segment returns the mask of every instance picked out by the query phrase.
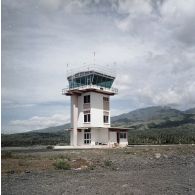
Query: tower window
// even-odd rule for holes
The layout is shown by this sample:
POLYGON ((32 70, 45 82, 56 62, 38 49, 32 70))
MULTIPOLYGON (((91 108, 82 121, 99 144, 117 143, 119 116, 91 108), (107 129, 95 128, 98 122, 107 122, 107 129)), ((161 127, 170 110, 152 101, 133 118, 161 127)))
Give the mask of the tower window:
POLYGON ((84 111, 84 123, 89 123, 90 121, 90 117, 91 119, 90 115, 90 111, 84 111))
POLYGON ((125 139, 127 138, 127 133, 125 132, 120 132, 120 138, 125 139))
POLYGON ((108 111, 104 111, 103 114, 103 122, 105 123, 109 123, 109 112, 108 111))
POLYGON ((109 98, 107 97, 103 97, 103 99, 105 102, 109 102, 109 98))
POLYGON ((103 97, 103 109, 108 111, 110 109, 109 102, 109 97, 103 97))
POLYGON ((90 103, 90 95, 86 95, 85 97, 84 95, 84 103, 90 103))
POLYGON ((109 117, 105 115, 103 116, 104 122, 104 123, 108 123, 109 119, 109 117))

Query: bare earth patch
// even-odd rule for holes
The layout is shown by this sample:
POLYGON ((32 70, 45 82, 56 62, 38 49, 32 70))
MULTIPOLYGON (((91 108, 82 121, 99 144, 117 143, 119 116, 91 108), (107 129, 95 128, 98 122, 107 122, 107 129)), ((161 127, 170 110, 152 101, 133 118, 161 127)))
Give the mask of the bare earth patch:
POLYGON ((54 151, 50 150, 40 151, 17 151, 6 154, 2 153, 2 194, 78 194, 153 194, 195 194, 195 146, 189 145, 179 145, 175 146, 138 146, 121 149, 103 149, 81 150, 74 150, 54 151), (62 160, 70 165, 70 170, 57 170, 54 165, 57 160, 62 160))

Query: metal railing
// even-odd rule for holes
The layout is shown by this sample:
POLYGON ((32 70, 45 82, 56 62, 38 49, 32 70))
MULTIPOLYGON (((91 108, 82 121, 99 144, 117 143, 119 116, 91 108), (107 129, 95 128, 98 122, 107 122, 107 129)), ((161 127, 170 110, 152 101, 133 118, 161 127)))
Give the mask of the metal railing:
POLYGON ((75 90, 81 90, 81 91, 85 89, 95 89, 104 91, 108 92, 112 92, 113 93, 118 94, 118 89, 116 88, 111 87, 113 88, 107 88, 95 85, 83 85, 85 86, 81 86, 72 88, 67 87, 67 88, 62 89, 62 95, 65 95, 68 91, 75 90))

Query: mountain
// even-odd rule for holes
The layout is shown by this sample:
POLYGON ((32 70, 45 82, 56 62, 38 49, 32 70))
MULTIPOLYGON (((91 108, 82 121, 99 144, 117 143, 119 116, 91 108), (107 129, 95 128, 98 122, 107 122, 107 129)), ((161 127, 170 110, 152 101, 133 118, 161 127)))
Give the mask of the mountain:
POLYGON ((154 128, 169 128, 176 127, 188 124, 191 125, 191 124, 195 124, 195 114, 188 114, 193 111, 193 109, 189 110, 187 114, 186 111, 182 111, 174 109, 169 107, 156 106, 154 107, 150 107, 139 109, 136 110, 128 113, 123 114, 118 116, 112 117, 112 126, 129 127, 135 128, 136 129, 140 129, 144 130, 154 128))
POLYGON ((31 131, 23 133, 7 134, 1 134, 1 145, 2 147, 11 146, 23 146, 42 145, 55 145, 57 144, 68 145, 70 141, 70 132, 65 130, 66 127, 70 125, 71 124, 65 124, 67 125, 62 125, 54 127, 52 127, 44 129, 31 131))
POLYGON ((70 127, 70 123, 66 123, 68 124, 62 125, 51 127, 46 128, 37 130, 30 131, 30 132, 43 133, 57 133, 64 132, 65 129, 69 129, 70 127))
POLYGON ((149 107, 135 110, 128 113, 122 114, 111 118, 112 122, 114 122, 122 120, 130 121, 135 122, 140 121, 145 122, 151 120, 156 120, 170 118, 179 117, 183 116, 183 112, 169 107, 154 106, 156 107, 149 107))
MULTIPOLYGON (((162 144, 195 143, 195 108, 190 109, 183 111, 178 110, 168 107, 156 106, 146 108, 138 109, 131 112, 122 114, 118 116, 111 117, 112 126, 117 127, 125 127, 129 128, 128 136, 129 144, 162 144)), ((36 130, 24 133, 20 133, 7 135, 2 134, 1 136, 2 146, 19 146, 40 145, 44 145, 69 144, 70 140, 70 132, 64 130, 70 128, 70 123, 67 124, 38 130, 36 130)))
POLYGON ((186 110, 185 113, 188 114, 195 114, 195 108, 193 108, 186 110))
MULTIPOLYGON (((165 106, 155 106, 151 107, 148 107, 139 109, 126 113, 117 116, 111 117, 111 120, 112 126, 132 127, 136 127, 136 129, 142 128, 147 129, 155 126, 162 127, 168 127, 179 126, 183 124, 192 123, 194 123, 195 118, 195 114, 193 116, 193 112, 195 113, 195 108, 190 109, 185 111, 182 111, 165 106), (187 115, 190 114, 192 115, 187 115)), ((66 129, 70 128, 70 123, 67 124, 38 130, 31 131, 33 132, 40 133, 57 133, 64 132, 64 129, 66 129)))
MULTIPOLYGON (((128 113, 125 113, 117 116, 111 117, 111 121, 114 125, 115 126, 122 126, 119 124, 123 123, 123 127, 124 126, 128 125, 128 123, 136 124, 139 123, 146 123, 150 121, 162 121, 170 118, 174 119, 175 118, 182 118, 184 115, 185 114, 181 111, 167 107, 155 106, 157 107, 149 107, 135 110, 128 113)), ((43 129, 35 130, 29 132, 44 133, 57 133, 64 132, 64 130, 70 128, 70 123, 66 123, 68 124, 58 126, 50 127, 43 129)))
MULTIPOLYGON (((159 124, 163 123, 164 124, 167 120, 170 124, 170 121, 177 123, 180 121, 179 123, 187 123, 191 121, 193 124, 193 118, 195 121, 195 108, 192 108, 185 111, 182 111, 165 106, 152 106, 154 107, 149 107, 138 109, 135 110, 127 113, 122 114, 117 116, 111 117, 111 122, 112 126, 121 126, 128 127, 132 126, 134 127, 147 125, 152 123, 153 124, 159 124)), ((70 127, 70 123, 67 123, 67 124, 51 127, 46 128, 37 130, 33 130, 26 133, 59 133, 64 132, 65 129, 69 129, 70 127)))

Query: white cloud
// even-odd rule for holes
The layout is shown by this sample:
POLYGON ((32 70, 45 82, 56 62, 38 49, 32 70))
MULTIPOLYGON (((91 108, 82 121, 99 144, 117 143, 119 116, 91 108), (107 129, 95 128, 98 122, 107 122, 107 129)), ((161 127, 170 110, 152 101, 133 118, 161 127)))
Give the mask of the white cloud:
POLYGON ((186 58, 185 53, 180 55, 173 55, 172 53, 164 55, 151 55, 149 52, 148 56, 141 56, 144 64, 140 63, 142 61, 132 61, 132 64, 128 68, 125 66, 121 68, 119 76, 116 81, 116 85, 119 89, 119 94, 118 99, 133 101, 131 100, 136 98, 138 103, 144 105, 171 105, 183 109, 195 106, 194 102, 195 96, 192 89, 194 85, 195 71, 195 67, 192 62, 190 57, 186 58))
POLYGON ((69 116, 68 116, 63 113, 64 114, 55 114, 51 116, 45 117, 35 116, 31 118, 24 120, 16 120, 10 121, 9 127, 12 129, 15 129, 15 131, 20 132, 31 130, 41 129, 44 128, 61 125, 66 123, 69 122, 69 116))
POLYGON ((132 33, 137 33, 139 29, 148 28, 149 30, 149 26, 151 26, 155 19, 152 12, 152 8, 151 1, 145 0, 134 0, 130 1, 119 1, 118 13, 124 13, 128 15, 124 18, 117 20, 116 23, 119 29, 120 29, 123 31, 128 31, 132 33))
POLYGON ((28 122, 34 127, 43 127, 38 123, 38 119, 20 120, 16 119, 26 118, 27 108, 33 112, 31 116, 43 116, 60 112, 57 106, 50 111, 48 108, 40 115, 37 105, 50 102, 62 102, 69 105, 69 99, 61 96, 61 89, 67 86, 66 75, 66 63, 71 64, 72 67, 79 67, 84 64, 93 63, 93 51, 96 51, 96 63, 115 68, 117 63, 117 77, 114 85, 119 88, 119 95, 113 98, 116 103, 113 109, 113 115, 123 110, 152 105, 170 104, 183 109, 195 106, 194 80, 195 76, 195 68, 194 64, 195 58, 195 0, 130 0, 115 0, 105 1, 79 0, 75 1, 51 0, 28 1, 20 0, 13 1, 7 0, 2 2, 2 99, 4 107, 2 113, 6 113, 6 121, 13 120, 16 127, 23 123, 28 127, 28 122), (121 105, 121 101, 129 101, 129 108, 121 105), (13 116, 15 107, 18 113, 13 116))
POLYGON ((54 10, 52 11, 59 9, 60 7, 61 5, 62 7, 62 0, 40 0, 38 1, 40 5, 46 9, 50 10, 50 11, 54 10))
POLYGON ((111 107, 111 117, 116 116, 122 114, 127 113, 131 111, 129 108, 123 109, 112 109, 111 107))
POLYGON ((132 15, 142 14, 146 14, 146 15, 150 13, 152 10, 152 8, 149 0, 132 0, 130 1, 127 0, 123 1, 119 1, 119 5, 118 10, 119 13, 128 13, 132 15))
POLYGON ((160 10, 161 12, 162 17, 166 18, 164 19, 168 21, 170 21, 171 20, 173 24, 180 22, 184 19, 185 20, 187 18, 192 18, 190 17, 194 16, 195 2, 194 0, 179 0, 181 1, 175 0, 166 0, 168 1, 164 1, 164 3, 162 5, 160 10))

